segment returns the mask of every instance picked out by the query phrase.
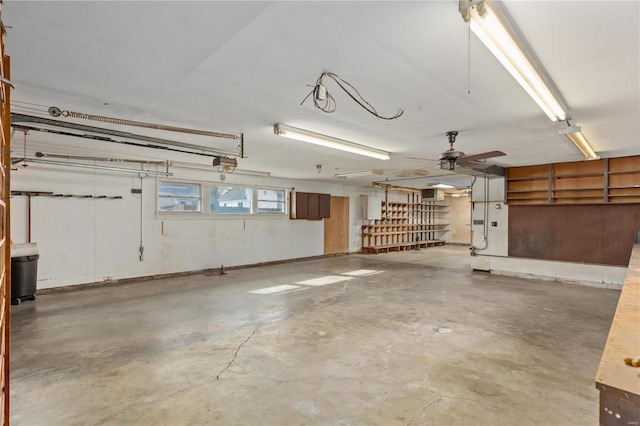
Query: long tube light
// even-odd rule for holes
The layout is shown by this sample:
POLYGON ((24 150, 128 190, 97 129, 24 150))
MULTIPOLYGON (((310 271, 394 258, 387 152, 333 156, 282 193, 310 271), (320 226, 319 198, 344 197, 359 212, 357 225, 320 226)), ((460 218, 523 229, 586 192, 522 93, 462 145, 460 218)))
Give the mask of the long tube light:
POLYGON ((550 80, 545 74, 541 65, 534 60, 534 55, 530 52, 496 2, 485 0, 472 7, 468 7, 469 2, 465 0, 460 0, 460 9, 465 19, 470 18, 470 28, 552 121, 565 120, 568 116, 567 109, 558 93, 556 93, 550 80))
POLYGON ((342 179, 357 177, 376 175, 382 175, 383 171, 382 170, 374 169, 370 169, 368 170, 364 170, 349 172, 335 174, 336 179, 337 178, 344 178, 342 179))
POLYGON ((577 147, 587 160, 591 160, 598 159, 599 157, 592 148, 584 136, 580 131, 569 133, 565 134, 570 141, 577 147))
POLYGON ((339 150, 383 160, 390 160, 391 153, 384 151, 351 142, 336 138, 280 124, 274 125, 274 134, 301 141, 339 150))

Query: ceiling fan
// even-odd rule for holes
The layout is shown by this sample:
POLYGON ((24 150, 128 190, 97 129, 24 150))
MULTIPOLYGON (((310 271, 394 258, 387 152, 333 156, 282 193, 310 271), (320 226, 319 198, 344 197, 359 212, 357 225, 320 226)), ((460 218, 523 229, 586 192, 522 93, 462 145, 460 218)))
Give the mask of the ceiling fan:
POLYGON ((451 148, 440 154, 439 159, 441 166, 448 164, 448 170, 455 170, 456 164, 463 167, 478 169, 485 169, 490 167, 493 165, 480 160, 507 155, 501 151, 492 151, 471 155, 465 155, 464 152, 455 150, 453 146, 459 131, 448 131, 446 135, 451 148))

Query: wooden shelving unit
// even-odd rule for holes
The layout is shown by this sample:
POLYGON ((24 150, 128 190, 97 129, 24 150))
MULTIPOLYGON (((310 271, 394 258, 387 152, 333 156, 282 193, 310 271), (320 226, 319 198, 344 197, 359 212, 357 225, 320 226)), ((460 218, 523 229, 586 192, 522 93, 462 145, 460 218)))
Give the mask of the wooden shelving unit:
POLYGON ((607 202, 612 203, 640 203, 640 157, 624 157, 609 159, 608 163, 607 178, 607 202))
POLYGON ((555 204, 569 204, 600 203, 604 202, 604 186, 605 182, 603 173, 605 169, 605 160, 595 160, 593 161, 583 162, 560 163, 551 165, 551 177, 550 181, 551 189, 551 202, 555 204))
POLYGON ((506 202, 513 205, 532 204, 591 204, 614 203, 640 203, 640 156, 632 156, 598 160, 519 167, 507 169, 506 178, 506 202))
POLYGON ((545 204, 550 198, 549 184, 550 168, 548 165, 537 165, 535 166, 521 167, 508 169, 507 182, 507 200, 514 201, 518 204, 545 204))
POLYGON ((448 205, 434 202, 423 203, 419 202, 382 202, 382 219, 376 220, 372 224, 362 225, 362 253, 370 252, 374 253, 414 249, 446 244, 442 237, 448 230, 445 214, 449 214, 448 205))

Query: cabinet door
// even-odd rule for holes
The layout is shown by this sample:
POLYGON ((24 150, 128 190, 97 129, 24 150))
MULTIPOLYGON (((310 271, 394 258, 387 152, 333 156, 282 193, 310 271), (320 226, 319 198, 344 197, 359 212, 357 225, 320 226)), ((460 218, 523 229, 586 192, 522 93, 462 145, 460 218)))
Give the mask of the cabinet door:
POLYGON ((291 199, 290 216, 291 219, 307 219, 309 216, 309 194, 304 192, 292 192, 290 199, 291 199))
POLYGON ((319 199, 320 194, 316 193, 308 193, 308 219, 321 219, 320 213, 319 206, 319 199))
POLYGON ((330 198, 331 200, 330 194, 318 194, 319 198, 319 218, 329 218, 331 217, 330 210, 330 198))

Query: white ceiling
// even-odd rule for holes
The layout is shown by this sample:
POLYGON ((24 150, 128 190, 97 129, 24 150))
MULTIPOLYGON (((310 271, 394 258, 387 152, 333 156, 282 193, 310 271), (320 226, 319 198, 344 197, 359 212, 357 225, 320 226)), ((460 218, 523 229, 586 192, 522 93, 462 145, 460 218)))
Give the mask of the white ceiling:
MULTIPOLYGON (((551 122, 478 40, 473 36, 457 11, 457 1, 401 1, 167 2, 110 2, 4 1, 2 19, 9 28, 5 49, 11 57, 11 80, 17 85, 12 94, 14 112, 46 116, 46 107, 230 133, 244 133, 246 158, 239 160, 239 168, 268 171, 279 177, 332 180, 335 173, 373 168, 386 170, 385 177, 350 179, 348 183, 365 184, 385 178, 404 186, 424 186, 426 182, 448 178, 397 181, 394 172, 428 166, 432 176, 442 175, 435 162, 412 160, 406 157, 435 158, 448 147, 445 131, 460 130, 455 148, 471 154, 498 149, 508 154, 491 161, 506 167, 583 159, 569 140, 556 132, 563 125, 551 122), (330 71, 351 83, 383 115, 392 115, 401 107, 405 114, 393 123, 378 120, 361 108, 328 79, 324 81, 337 102, 337 110, 330 115, 314 109, 311 100, 299 105, 323 70, 330 71), (376 160, 298 142, 273 135, 274 123, 283 123, 392 152, 391 161, 376 160)), ((640 155, 639 39, 640 1, 505 1, 505 8, 565 99, 576 124, 602 157, 640 155)), ((186 160, 167 152, 35 133, 28 134, 29 151, 101 155, 118 150, 130 157, 186 160)), ((178 135, 179 140, 234 150, 235 141, 178 135)), ((15 152, 22 151, 22 134, 15 133, 15 152)), ((208 160, 190 155, 187 161, 204 163, 208 160)), ((107 127, 98 122, 83 121, 87 125, 107 127)))

